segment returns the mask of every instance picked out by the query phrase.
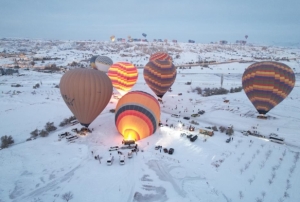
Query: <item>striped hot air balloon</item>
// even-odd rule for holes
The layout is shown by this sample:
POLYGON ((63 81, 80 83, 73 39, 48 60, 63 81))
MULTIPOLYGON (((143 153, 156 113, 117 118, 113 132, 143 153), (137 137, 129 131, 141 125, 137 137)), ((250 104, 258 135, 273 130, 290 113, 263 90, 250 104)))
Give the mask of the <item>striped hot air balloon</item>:
POLYGON ((168 60, 172 61, 172 57, 169 55, 167 54, 169 53, 161 52, 157 52, 153 54, 152 54, 149 59, 149 61, 158 60, 168 60))
POLYGON ((123 136, 125 140, 139 140, 147 137, 153 134, 157 129, 160 118, 160 107, 158 101, 151 95, 145 92, 141 91, 132 91, 123 96, 118 102, 115 112, 115 124, 118 130, 123 136))
POLYGON ((113 63, 113 62, 109 57, 105 56, 98 56, 95 61, 95 64, 96 68, 94 69, 97 69, 106 73, 108 72, 108 70, 113 63))
POLYGON ((63 98, 66 104, 77 119, 82 125, 88 127, 91 122, 99 115, 106 106, 111 98, 113 89, 112 83, 108 77, 105 73, 94 69, 88 69, 80 68, 78 69, 74 69, 69 71, 63 75, 60 81, 60 91, 63 98))
POLYGON ((145 81, 150 88, 158 97, 162 98, 163 96, 169 89, 173 84, 176 78, 177 72, 176 73, 176 68, 170 60, 155 60, 148 62, 145 67, 143 72, 145 81))
POLYGON ((251 102, 259 113, 264 115, 286 98, 292 90, 295 84, 295 76, 293 70, 288 66, 282 63, 265 61, 267 62, 258 62, 251 65, 246 69, 243 75, 242 80, 243 89, 251 102))
POLYGON ((120 94, 123 95, 129 91, 134 85, 136 82, 138 77, 138 73, 137 69, 133 64, 126 62, 119 62, 114 64, 109 68, 108 73, 108 75, 111 80, 113 85, 120 94))

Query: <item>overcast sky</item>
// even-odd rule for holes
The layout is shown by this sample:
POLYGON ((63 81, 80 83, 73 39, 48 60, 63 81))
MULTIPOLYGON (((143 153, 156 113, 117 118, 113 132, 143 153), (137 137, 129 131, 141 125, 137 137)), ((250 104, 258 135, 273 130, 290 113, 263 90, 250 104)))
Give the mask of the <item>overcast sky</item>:
POLYGON ((182 0, 0 0, 0 37, 11 37, 53 39, 76 40, 86 40, 90 39, 101 40, 109 40, 110 35, 114 35, 118 38, 126 38, 130 36, 134 38, 143 38, 142 33, 146 33, 149 40, 161 38, 186 42, 189 38, 201 43, 208 43, 212 41, 227 40, 232 43, 248 35, 248 41, 254 43, 263 43, 282 42, 300 43, 300 0, 182 0))

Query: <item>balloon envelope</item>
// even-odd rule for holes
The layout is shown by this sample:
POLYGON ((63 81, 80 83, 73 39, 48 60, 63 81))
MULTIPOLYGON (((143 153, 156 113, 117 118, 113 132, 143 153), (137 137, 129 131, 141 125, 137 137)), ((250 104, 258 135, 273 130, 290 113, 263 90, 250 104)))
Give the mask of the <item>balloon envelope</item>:
POLYGON ((145 81, 150 88, 158 97, 162 98, 163 96, 169 89, 173 84, 176 78, 177 72, 176 73, 176 68, 170 60, 155 60, 148 62, 145 67, 143 72, 145 81))
POLYGON ((106 73, 108 72, 108 70, 113 63, 113 62, 109 57, 105 56, 98 56, 95 61, 95 63, 96 69, 97 69, 106 73))
POLYGON ((243 88, 247 96, 252 103, 256 109, 260 114, 265 114, 268 112, 286 98, 292 90, 295 84, 295 76, 293 70, 288 66, 282 63, 274 62, 258 62, 249 66, 245 71, 242 78, 242 82, 243 88))
POLYGON ((115 87, 121 95, 123 95, 127 92, 133 87, 136 82, 138 77, 138 73, 137 69, 133 64, 126 62, 119 62, 114 64, 109 68, 108 73, 108 75, 112 82, 113 87, 115 87))
POLYGON ((128 93, 121 98, 118 103, 116 107, 115 114, 115 123, 118 130, 123 136, 125 140, 139 140, 149 136, 153 134, 157 129, 160 118, 160 107, 158 101, 151 95, 147 93, 140 91, 134 91, 128 93))
POLYGON ((156 60, 168 60, 172 61, 172 57, 166 53, 164 52, 157 52, 153 54, 152 54, 149 59, 149 61, 156 60))
POLYGON ((93 69, 96 69, 95 61, 98 56, 97 54, 96 56, 92 56, 90 59, 90 64, 93 69))
POLYGON ((91 122, 101 113, 108 103, 111 98, 113 89, 111 81, 105 73, 97 70, 91 69, 85 69, 81 68, 79 69, 74 69, 69 71, 64 74, 60 81, 60 91, 63 98, 65 102, 74 115, 81 124, 88 127, 91 122))
POLYGON ((115 40, 115 36, 113 34, 110 38, 110 39, 113 43, 115 40))

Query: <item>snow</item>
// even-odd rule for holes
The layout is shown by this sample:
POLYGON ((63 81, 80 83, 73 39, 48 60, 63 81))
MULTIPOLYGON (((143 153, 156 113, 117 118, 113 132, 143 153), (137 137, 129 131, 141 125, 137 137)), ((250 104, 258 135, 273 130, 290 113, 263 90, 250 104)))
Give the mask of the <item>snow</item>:
MULTIPOLYGON (((62 73, 49 74, 32 71, 19 70, 25 76, 0 76, 0 119, 1 135, 11 135, 16 142, 8 148, 0 150, 0 202, 37 201, 63 201, 61 196, 70 190, 73 194, 72 202, 116 201, 137 202, 156 201, 181 202, 196 201, 210 202, 249 201, 300 201, 300 194, 298 190, 300 183, 300 169, 299 160, 295 160, 295 156, 300 152, 299 130, 300 110, 299 103, 300 95, 299 74, 296 75, 296 85, 288 97, 268 113, 268 120, 256 119, 257 112, 243 91, 236 93, 204 97, 191 90, 196 87, 220 87, 220 76, 224 75, 223 87, 227 89, 241 86, 241 78, 244 71, 251 63, 232 63, 209 65, 209 68, 191 67, 191 69, 178 69, 177 77, 171 92, 167 92, 163 99, 164 103, 161 107, 161 123, 174 124, 175 128, 161 127, 151 136, 138 142, 140 150, 129 159, 127 155, 128 150, 121 150, 126 156, 124 165, 119 164, 117 151, 107 151, 112 146, 121 146, 122 137, 116 129, 114 122, 114 114, 108 111, 114 109, 118 100, 112 97, 108 105, 90 126, 94 131, 86 136, 81 136, 72 144, 63 139, 58 142, 58 134, 68 131, 76 127, 81 129, 81 125, 58 127, 59 123, 72 115, 61 97, 59 89, 54 87, 59 83, 62 73), (198 134, 199 128, 234 125, 233 141, 226 143, 228 136, 218 131, 211 137, 198 134), (262 138, 241 135, 243 130, 253 130, 254 126, 265 137, 273 132, 285 138, 286 145, 277 144, 262 138), (52 122, 59 128, 44 138, 40 137, 31 141, 25 141, 35 129, 42 130, 46 122, 52 122), (200 135, 194 143, 185 137, 179 135, 183 132, 189 133, 186 128, 191 120, 199 122, 194 133, 200 135), (174 155, 169 155, 154 149, 155 145, 161 145, 165 148, 175 148, 174 155), (198 109, 206 111, 204 115, 185 121, 182 117, 195 113, 198 109), (112 154, 115 160, 111 166, 106 165, 106 160, 112 154), (15 82, 24 86, 18 88, 10 87, 15 82), (183 131, 180 130, 178 120, 185 124, 183 131), (181 118, 173 118, 170 114, 180 114, 181 118), (40 83, 40 88, 32 89, 36 83, 40 83), (93 157, 100 155, 100 162, 93 157), (192 85, 184 85, 188 81, 192 81, 192 85), (229 99, 230 103, 224 103, 223 99, 229 99)), ((198 53, 194 53, 189 50, 210 49, 202 57, 215 57, 219 62, 228 61, 232 56, 219 46, 195 44, 179 44, 182 51, 180 59, 176 59, 174 63, 181 64, 197 60, 198 53)), ((90 52, 75 50, 73 41, 39 51, 54 57, 60 57, 67 53, 69 58, 64 61, 65 65, 75 60, 82 61, 90 52), (66 46, 69 50, 59 51, 66 46)), ((285 57, 291 52, 299 53, 299 50, 269 46, 269 50, 274 56, 285 57)), ((139 68, 139 78, 132 90, 142 90, 154 95, 144 82, 143 70, 139 68)), ((246 54, 250 56, 260 50, 260 46, 244 47, 230 47, 241 55, 246 54)), ((298 73, 300 69, 299 59, 284 62, 298 73)), ((146 56, 126 58, 134 63, 147 64, 146 56)), ((120 57, 117 53, 109 53, 115 63, 120 57)), ((0 64, 7 64, 7 58, 0 59, 0 64)), ((108 48, 114 48, 108 43, 102 43, 108 48)), ((11 48, 7 43, 4 49, 11 48)), ((97 54, 107 53, 98 50, 97 54)))

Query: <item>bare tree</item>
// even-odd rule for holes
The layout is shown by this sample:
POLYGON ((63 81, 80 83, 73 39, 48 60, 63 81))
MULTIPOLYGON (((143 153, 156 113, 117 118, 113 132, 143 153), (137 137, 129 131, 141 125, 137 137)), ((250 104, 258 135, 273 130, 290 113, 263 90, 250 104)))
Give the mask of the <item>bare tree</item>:
POLYGON ((73 199, 73 195, 70 191, 62 195, 62 199, 68 202, 69 200, 73 199))
POLYGON ((274 172, 272 172, 271 177, 272 175, 272 180, 276 177, 276 173, 274 172))
POLYGON ((250 184, 251 185, 253 181, 253 180, 254 179, 250 179, 248 180, 250 184))
POLYGON ((284 196, 285 198, 289 198, 289 194, 286 192, 284 192, 284 196))
POLYGON ((256 200, 256 202, 262 202, 263 200, 262 199, 257 197, 256 200))
POLYGON ((239 191, 239 197, 241 200, 244 196, 242 191, 239 191))
POLYGON ((263 198, 263 200, 266 194, 265 190, 264 192, 263 190, 262 193, 261 193, 263 198))
POLYGON ((273 181, 272 179, 269 179, 268 182, 270 185, 274 182, 273 181))

